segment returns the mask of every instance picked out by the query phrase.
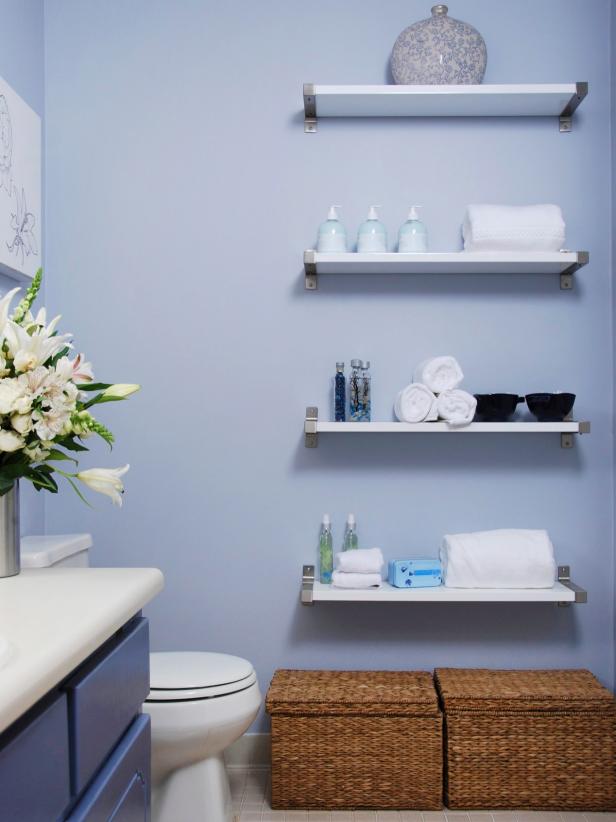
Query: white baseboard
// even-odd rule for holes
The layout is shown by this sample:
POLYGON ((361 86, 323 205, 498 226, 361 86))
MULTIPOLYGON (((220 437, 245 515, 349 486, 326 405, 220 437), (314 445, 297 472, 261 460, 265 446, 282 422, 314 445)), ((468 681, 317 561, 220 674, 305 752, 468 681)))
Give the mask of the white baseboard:
POLYGON ((264 733, 258 734, 246 734, 230 746, 225 752, 224 757, 227 768, 270 768, 270 747, 271 745, 270 734, 264 733))

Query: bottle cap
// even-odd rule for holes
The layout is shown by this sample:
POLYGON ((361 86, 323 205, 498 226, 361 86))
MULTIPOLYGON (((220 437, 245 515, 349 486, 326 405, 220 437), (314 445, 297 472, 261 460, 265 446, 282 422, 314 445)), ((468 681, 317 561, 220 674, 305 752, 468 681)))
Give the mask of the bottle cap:
POLYGON ((362 361, 359 359, 352 359, 351 362, 351 367, 354 368, 361 368, 362 366, 362 361))
POLYGON ((377 210, 382 206, 378 205, 371 205, 369 211, 367 219, 370 220, 378 220, 379 216, 377 210))
POLYGON ((356 523, 356 519, 354 514, 353 513, 349 513, 347 517, 347 525, 355 527, 356 523))
POLYGON ((338 213, 338 209, 342 208, 341 207, 340 205, 331 205, 328 212, 328 220, 338 220, 339 218, 338 213))
POLYGON ((323 515, 322 520, 322 524, 326 526, 330 526, 331 524, 331 520, 330 515, 326 513, 326 514, 323 515))
POLYGON ((370 361, 366 361, 361 365, 362 370, 366 370, 370 368, 370 361))
POLYGON ((343 370, 344 368, 344 362, 336 362, 336 369, 339 370, 343 370))
POLYGON ((419 214, 418 209, 420 209, 424 206, 418 205, 413 205, 410 210, 408 217, 408 220, 419 220, 420 218, 419 214))

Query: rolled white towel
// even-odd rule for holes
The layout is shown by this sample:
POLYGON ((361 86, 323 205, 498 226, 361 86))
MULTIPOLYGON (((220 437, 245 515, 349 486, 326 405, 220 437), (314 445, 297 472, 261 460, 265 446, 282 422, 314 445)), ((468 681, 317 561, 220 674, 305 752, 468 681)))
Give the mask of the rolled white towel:
POLYGON ((452 356, 437 356, 422 362, 415 370, 413 377, 413 383, 422 383, 431 391, 436 395, 444 391, 456 389, 461 383, 464 377, 462 370, 456 359, 452 356))
POLYGON ((444 536, 440 554, 443 571, 443 582, 447 587, 470 588, 553 588, 556 576, 556 565, 553 546, 547 532, 542 530, 502 529, 490 531, 449 535, 444 536))
POLYGON ((421 383, 412 383, 401 390, 397 396, 394 406, 394 412, 398 420, 402 422, 415 423, 437 419, 436 397, 428 387, 421 383))
POLYGON ((450 390, 440 394, 437 399, 437 408, 439 417, 446 421, 450 426, 460 427, 470 424, 474 419, 477 403, 476 398, 467 392, 460 389, 450 390))
POLYGON ((342 552, 336 554, 336 569, 343 572, 369 574, 380 573, 384 564, 384 560, 382 552, 380 548, 372 548, 370 549, 354 549, 342 552))
POLYGON ((366 573, 348 573, 340 571, 334 571, 332 575, 332 584, 336 587, 342 588, 357 589, 377 588, 381 586, 382 582, 381 575, 374 573, 370 574, 366 573))
POLYGON ((482 252, 486 251, 553 252, 561 250, 565 245, 565 224, 560 206, 550 204, 522 206, 480 204, 467 206, 462 229, 465 251, 482 252))

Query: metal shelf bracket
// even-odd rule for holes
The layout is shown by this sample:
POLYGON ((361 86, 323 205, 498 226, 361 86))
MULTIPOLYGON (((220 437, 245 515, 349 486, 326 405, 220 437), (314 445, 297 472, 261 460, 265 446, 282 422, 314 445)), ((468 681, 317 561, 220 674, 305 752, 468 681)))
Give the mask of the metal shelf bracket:
MULTIPOLYGON (((587 603, 587 591, 571 581, 570 566, 568 565, 558 566, 558 581, 567 588, 575 593, 575 598, 574 603, 579 604, 587 603)), ((558 607, 566 607, 570 605, 570 602, 558 602, 558 607)))
POLYGON ((318 416, 318 407, 307 407, 304 427, 305 441, 305 448, 316 448, 318 444, 318 434, 317 430, 318 416))
POLYGON ((574 112, 588 93, 588 82, 578 82, 576 85, 576 92, 571 98, 562 112, 559 118, 559 131, 562 133, 568 133, 572 131, 572 116, 574 112))
MULTIPOLYGON (((574 446, 574 438, 575 434, 571 433, 561 433, 561 448, 568 449, 572 449, 574 446)), ((591 433, 591 425, 589 421, 580 421, 578 433, 579 435, 591 433)))
POLYGON ((571 290, 573 287, 573 276, 579 269, 588 264, 589 260, 589 253, 585 251, 577 252, 577 260, 564 271, 560 274, 560 286, 561 290, 571 290))
POLYGON ((302 585, 300 599, 302 605, 313 605, 313 592, 315 577, 315 565, 304 565, 302 573, 302 585))
POLYGON ((317 269, 315 259, 315 250, 306 250, 304 253, 305 287, 306 290, 315 290, 318 288, 317 269))
POLYGON ((304 84, 303 88, 303 92, 305 119, 304 127, 305 133, 317 133, 316 101, 314 84, 304 84))

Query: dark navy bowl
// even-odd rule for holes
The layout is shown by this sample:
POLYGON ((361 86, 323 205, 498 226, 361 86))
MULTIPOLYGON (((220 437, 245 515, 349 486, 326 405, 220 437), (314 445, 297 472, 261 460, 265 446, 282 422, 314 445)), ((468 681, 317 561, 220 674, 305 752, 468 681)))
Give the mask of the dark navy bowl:
POLYGON ((534 416, 541 422, 556 422, 563 421, 572 411, 576 397, 576 394, 566 393, 533 393, 526 396, 526 401, 529 409, 534 416))
POLYGON ((495 393, 497 394, 476 394, 474 395, 477 400, 476 419, 491 422, 500 422, 507 421, 514 413, 518 404, 524 402, 524 398, 515 394, 495 393))

